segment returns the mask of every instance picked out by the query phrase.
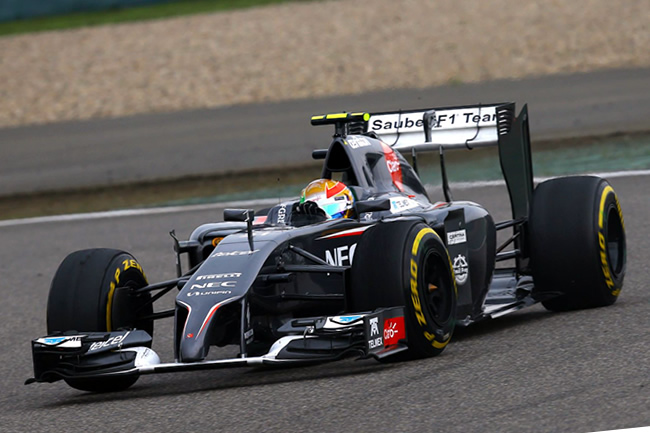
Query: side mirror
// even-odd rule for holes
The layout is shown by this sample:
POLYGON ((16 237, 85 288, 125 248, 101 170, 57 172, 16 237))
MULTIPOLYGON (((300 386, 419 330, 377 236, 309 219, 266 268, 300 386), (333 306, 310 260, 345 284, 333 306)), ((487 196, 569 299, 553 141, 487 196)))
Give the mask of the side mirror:
POLYGON ((248 227, 246 227, 250 249, 252 252, 254 249, 252 230, 252 224, 254 216, 254 210, 250 209, 224 209, 224 221, 233 221, 246 222, 248 227))
POLYGON ((254 214, 254 210, 250 209, 224 209, 224 221, 231 221, 244 222, 253 221, 254 214))
POLYGON ((391 210, 391 203, 389 198, 383 198, 378 200, 369 200, 357 201, 354 206, 356 214, 359 215, 363 213, 378 211, 391 210))

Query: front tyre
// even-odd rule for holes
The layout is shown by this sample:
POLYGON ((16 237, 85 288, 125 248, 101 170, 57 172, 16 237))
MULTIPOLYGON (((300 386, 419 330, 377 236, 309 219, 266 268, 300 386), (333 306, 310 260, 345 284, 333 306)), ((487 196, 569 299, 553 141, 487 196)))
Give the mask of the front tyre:
POLYGON ((457 295, 452 266, 445 245, 435 232, 425 224, 412 221, 405 221, 380 224, 375 227, 357 247, 352 275, 351 312, 368 311, 383 307, 404 306, 409 349, 408 354, 411 358, 431 357, 440 354, 449 342, 454 329, 457 295))
POLYGON ((607 306, 616 302, 622 288, 626 261, 626 242, 623 215, 616 193, 606 180, 591 176, 576 176, 549 180, 538 185, 534 193, 530 219, 530 252, 532 272, 536 290, 542 293, 560 293, 560 295, 542 302, 545 307, 553 312, 607 306))
MULTIPOLYGON (((51 284, 47 307, 47 334, 73 330, 83 332, 108 332, 124 328, 133 328, 142 329, 153 335, 153 319, 142 319, 153 314, 153 306, 147 303, 150 299, 150 294, 132 295, 126 287, 136 289, 147 285, 147 280, 141 266, 131 254, 116 249, 97 248, 73 252, 65 258, 59 267, 51 284)), ((106 379, 65 379, 70 386, 84 391, 103 392, 123 390, 134 384, 139 376, 129 376, 106 379)))
POLYGON ((410 350, 415 357, 427 357, 439 355, 444 349, 450 340, 455 324, 455 314, 457 298, 457 290, 453 273, 453 268, 446 248, 439 236, 429 227, 419 223, 413 229, 407 239, 405 255, 405 260, 408 264, 408 283, 403 291, 406 301, 408 337, 410 350))

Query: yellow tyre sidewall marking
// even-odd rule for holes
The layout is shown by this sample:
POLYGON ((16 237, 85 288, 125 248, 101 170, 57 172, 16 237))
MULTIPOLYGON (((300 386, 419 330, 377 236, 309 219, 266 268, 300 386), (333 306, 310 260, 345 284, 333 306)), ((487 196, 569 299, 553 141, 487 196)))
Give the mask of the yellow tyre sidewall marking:
MULTIPOLYGON (((418 289, 417 256, 420 244, 425 235, 430 234, 439 238, 439 237, 435 231, 429 227, 420 230, 415 237, 411 251, 412 255, 410 262, 410 284, 411 298, 418 324, 422 327, 426 327, 427 323, 423 313, 418 289)), ((431 344, 435 349, 443 349, 449 342, 452 336, 449 336, 443 343, 436 340, 434 335, 425 330, 424 332, 424 336, 431 344)), ((453 270, 452 271, 452 280, 455 293, 457 289, 453 277, 453 270)), ((448 253, 447 256, 450 265, 451 263, 448 253)))
POLYGON ((145 274, 140 264, 134 259, 122 260, 120 267, 119 265, 113 273, 113 279, 110 283, 107 299, 106 316, 106 325, 108 333, 112 331, 112 307, 115 290, 119 283, 121 274, 130 268, 134 268, 139 270, 146 283, 147 279, 145 274))
POLYGON ((605 204, 610 193, 613 194, 618 213, 620 218, 623 231, 625 230, 622 212, 618 199, 613 189, 609 184, 603 190, 601 195, 600 202, 598 220, 598 240, 600 261, 601 269, 607 285, 610 291, 613 296, 618 296, 621 290, 619 286, 618 288, 613 280, 611 270, 607 256, 606 241, 604 233, 604 224, 605 204))

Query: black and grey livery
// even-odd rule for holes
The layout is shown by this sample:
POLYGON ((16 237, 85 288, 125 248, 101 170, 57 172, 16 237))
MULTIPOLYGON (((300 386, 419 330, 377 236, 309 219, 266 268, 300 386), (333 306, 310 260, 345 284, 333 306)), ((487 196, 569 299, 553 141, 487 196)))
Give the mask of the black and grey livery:
POLYGON ((32 341, 35 377, 27 382, 52 382, 62 379, 79 390, 106 391, 128 388, 143 374, 236 366, 322 362, 346 357, 405 358, 434 356, 444 351, 456 325, 465 326, 540 302, 553 311, 613 304, 620 292, 625 271, 625 238, 622 211, 612 187, 603 179, 584 176, 554 179, 534 187, 526 106, 517 117, 513 103, 379 113, 341 113, 312 117, 312 124, 334 124, 336 132, 328 149, 313 151, 313 158, 325 160, 321 177, 342 180, 355 195, 354 218, 327 221, 297 212, 294 201, 261 211, 226 209, 223 222, 201 225, 186 242, 175 239, 178 278, 149 285, 138 261, 123 250, 95 249, 74 252, 65 259, 53 279, 48 302, 48 336, 32 341), (513 219, 495 223, 489 213, 477 203, 453 200, 444 165, 444 150, 497 145, 512 207, 513 219), (432 203, 417 174, 417 153, 432 150, 440 152, 445 200, 432 203), (174 361, 163 363, 151 347, 154 320, 174 317, 174 361), (226 359, 206 359, 211 346, 235 346, 239 355, 226 359), (171 290, 177 290, 174 309, 154 312, 153 303, 171 290), (507 242, 497 246, 497 231, 511 231, 507 242), (190 271, 181 271, 181 256, 186 255, 190 271), (510 267, 495 266, 500 260, 511 263, 510 267), (401 152, 413 159, 410 165, 401 152))

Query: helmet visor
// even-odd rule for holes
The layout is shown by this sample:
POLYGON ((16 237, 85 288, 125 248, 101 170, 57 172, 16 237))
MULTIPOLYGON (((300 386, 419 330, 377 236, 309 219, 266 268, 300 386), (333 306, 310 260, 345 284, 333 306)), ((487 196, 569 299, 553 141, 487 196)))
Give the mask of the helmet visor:
POLYGON ((349 206, 347 201, 343 197, 339 197, 338 196, 339 200, 330 199, 322 200, 318 201, 318 204, 321 209, 324 210, 327 215, 330 219, 334 219, 343 217, 347 211, 349 206))

